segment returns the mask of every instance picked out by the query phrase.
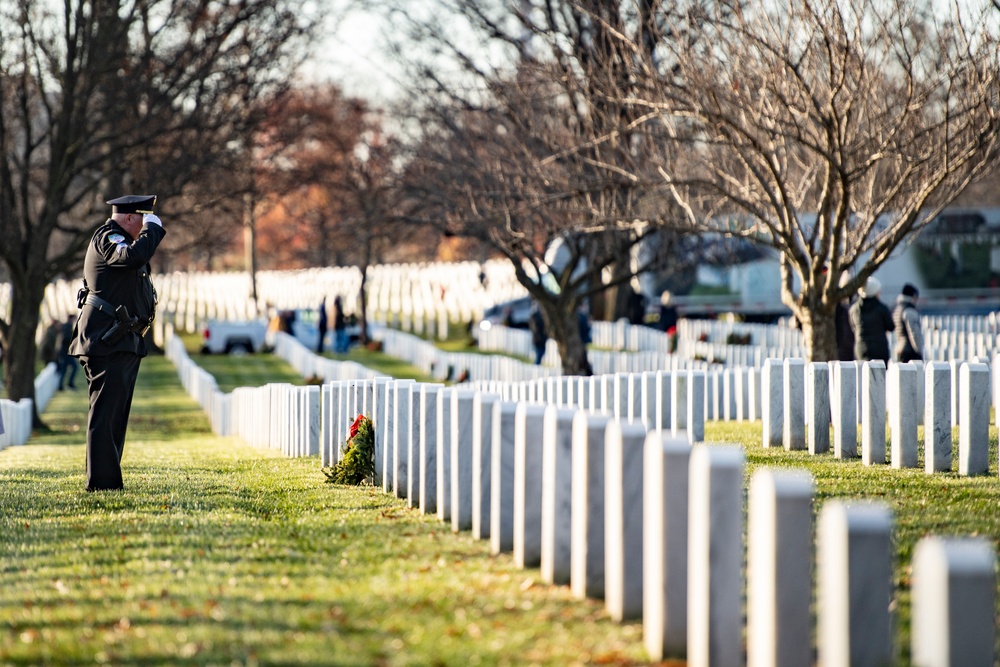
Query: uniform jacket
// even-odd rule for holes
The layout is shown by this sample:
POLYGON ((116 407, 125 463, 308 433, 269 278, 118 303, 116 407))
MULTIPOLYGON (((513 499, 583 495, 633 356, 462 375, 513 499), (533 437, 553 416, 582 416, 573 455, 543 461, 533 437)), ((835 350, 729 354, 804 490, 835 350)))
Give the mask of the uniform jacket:
MULTIPOLYGON (((124 305, 131 317, 148 318, 154 315, 155 304, 149 262, 165 233, 161 226, 145 223, 135 241, 115 222, 110 219, 96 230, 87 251, 84 264, 84 279, 91 292, 114 306, 124 305)), ((119 352, 130 352, 144 357, 147 353, 145 341, 138 333, 129 333, 114 345, 100 339, 114 324, 115 318, 90 305, 84 305, 77 321, 69 351, 74 357, 104 356, 119 352)))

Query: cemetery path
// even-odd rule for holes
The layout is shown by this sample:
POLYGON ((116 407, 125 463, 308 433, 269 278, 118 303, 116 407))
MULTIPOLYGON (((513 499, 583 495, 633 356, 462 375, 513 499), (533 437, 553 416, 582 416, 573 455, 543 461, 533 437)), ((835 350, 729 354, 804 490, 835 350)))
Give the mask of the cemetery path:
POLYGON ((316 458, 287 459, 211 433, 205 415, 182 390, 172 365, 162 357, 149 357, 141 367, 123 465, 127 491, 88 495, 83 490, 86 391, 62 392, 53 399, 44 417, 53 431, 33 436, 28 445, 0 451, 0 665, 73 664, 170 665, 403 665, 642 664, 641 624, 613 624, 600 602, 572 600, 568 587, 541 585, 537 570, 519 571, 508 556, 490 557, 487 543, 458 534, 380 491, 327 485, 316 458))

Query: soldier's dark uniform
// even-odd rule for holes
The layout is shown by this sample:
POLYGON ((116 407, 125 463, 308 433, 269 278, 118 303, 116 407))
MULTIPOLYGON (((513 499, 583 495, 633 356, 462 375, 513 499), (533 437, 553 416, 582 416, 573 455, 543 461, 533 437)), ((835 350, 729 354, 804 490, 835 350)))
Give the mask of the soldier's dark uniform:
MULTIPOLYGON (((109 218, 94 234, 87 250, 84 266, 85 289, 80 293, 82 311, 77 321, 69 351, 72 356, 80 358, 88 380, 90 405, 87 430, 87 474, 86 487, 88 491, 123 488, 121 461, 133 392, 141 358, 148 353, 142 333, 154 317, 155 293, 151 280, 149 262, 165 233, 162 226, 145 221, 137 239, 133 240, 119 224, 109 218), (122 337, 105 335, 119 322, 114 310, 123 305, 133 322, 118 332, 122 337)), ((109 201, 116 213, 150 212, 156 196, 127 196, 109 201)))

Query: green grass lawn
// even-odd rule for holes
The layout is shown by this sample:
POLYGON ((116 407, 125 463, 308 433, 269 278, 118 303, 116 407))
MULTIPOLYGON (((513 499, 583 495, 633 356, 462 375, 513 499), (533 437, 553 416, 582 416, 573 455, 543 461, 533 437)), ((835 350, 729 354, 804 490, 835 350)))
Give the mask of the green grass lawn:
MULTIPOLYGON (((740 444, 746 449, 746 479, 760 466, 808 469, 814 477, 816 486, 815 511, 829 498, 855 498, 884 503, 893 512, 895 552, 894 574, 897 591, 895 610, 900 637, 901 664, 909 664, 910 570, 914 547, 919 539, 928 535, 953 536, 978 536, 988 539, 1000 553, 1000 481, 998 477, 998 432, 995 426, 990 427, 990 474, 968 478, 954 473, 937 473, 930 475, 923 472, 923 427, 918 428, 919 468, 896 470, 887 465, 864 466, 859 459, 837 460, 832 453, 813 455, 803 451, 789 452, 783 448, 762 448, 762 424, 758 421, 749 424, 710 422, 706 424, 705 440, 740 444)), ((953 432, 953 469, 958 469, 958 428, 953 432)))
MULTIPOLYGON (((180 334, 188 353, 196 364, 215 377, 221 391, 228 392, 237 387, 246 386, 262 386, 270 382, 282 382, 301 385, 306 381, 285 362, 272 354, 251 354, 243 356, 225 355, 200 355, 201 339, 195 333, 180 334)), ((327 352, 324 357, 342 361, 350 360, 379 373, 398 379, 413 379, 420 382, 432 382, 432 378, 407 362, 354 345, 346 356, 327 352)))
POLYGON ((123 464, 127 491, 98 494, 83 493, 86 392, 58 393, 45 416, 53 432, 0 453, 0 664, 259 665, 317 665, 628 664, 642 661, 641 625, 612 623, 599 602, 572 600, 568 588, 541 585, 537 570, 520 571, 509 556, 490 557, 487 544, 406 508, 403 502, 368 488, 346 488, 327 485, 316 458, 289 459, 211 434, 205 416, 180 388, 173 366, 160 356, 143 361, 123 464))
MULTIPOLYGON (((613 624, 600 602, 572 600, 568 588, 542 585, 537 570, 518 570, 509 556, 490 557, 487 545, 404 506, 403 502, 368 488, 344 488, 326 484, 317 458, 289 459, 211 434, 206 418, 180 388, 174 367, 160 356, 143 361, 124 460, 125 493, 85 494, 83 488, 86 391, 58 393, 44 417, 53 430, 0 455, 0 665, 75 664, 310 664, 315 665, 642 664, 641 624, 613 624)), ((746 447, 748 477, 759 465, 809 468, 817 482, 817 508, 829 497, 867 498, 887 503, 895 515, 897 618, 902 665, 908 661, 909 569, 914 544, 923 535, 982 535, 997 545, 1000 540, 1000 482, 997 478, 997 431, 991 427, 991 473, 975 478, 864 466, 858 462, 760 447, 761 424, 708 423, 705 438, 746 447)), ((249 357, 195 358, 217 360, 220 385, 232 385, 249 357)))

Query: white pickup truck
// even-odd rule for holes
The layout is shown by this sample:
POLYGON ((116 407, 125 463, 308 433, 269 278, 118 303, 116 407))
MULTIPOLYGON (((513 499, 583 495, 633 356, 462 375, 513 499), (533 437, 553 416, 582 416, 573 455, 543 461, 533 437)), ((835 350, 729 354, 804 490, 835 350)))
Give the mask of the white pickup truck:
POLYGON ((209 320, 202 330, 203 343, 201 349, 201 354, 230 354, 239 355, 260 352, 264 347, 267 328, 267 321, 261 320, 242 321, 209 320))

